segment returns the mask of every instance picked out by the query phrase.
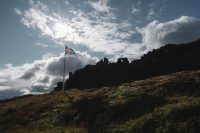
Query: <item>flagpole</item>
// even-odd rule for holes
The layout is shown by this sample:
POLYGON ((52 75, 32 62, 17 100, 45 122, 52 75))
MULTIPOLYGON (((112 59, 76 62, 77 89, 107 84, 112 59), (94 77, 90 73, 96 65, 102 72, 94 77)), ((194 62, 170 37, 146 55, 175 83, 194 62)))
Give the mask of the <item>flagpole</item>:
MULTIPOLYGON (((66 52, 63 53, 65 54, 64 61, 64 67, 63 80, 63 90, 65 94, 65 70, 66 58, 66 52)), ((66 50, 66 46, 65 44, 65 48, 66 50)))

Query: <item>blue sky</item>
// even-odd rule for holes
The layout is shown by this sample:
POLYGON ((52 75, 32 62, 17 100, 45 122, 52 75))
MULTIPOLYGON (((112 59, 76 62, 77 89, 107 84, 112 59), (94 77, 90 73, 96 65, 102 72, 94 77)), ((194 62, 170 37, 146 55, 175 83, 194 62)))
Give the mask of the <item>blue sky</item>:
POLYGON ((77 57, 68 56, 68 65, 66 66, 67 72, 75 70, 82 67, 87 64, 95 64, 95 62, 104 57, 108 57, 111 60, 116 60, 117 57, 125 56, 132 60, 139 58, 147 52, 160 47, 168 43, 182 43, 192 41, 200 38, 200 17, 199 10, 200 0, 108 0, 21 0, 1 0, 0 3, 0 88, 0 99, 11 97, 15 95, 20 95, 32 93, 40 93, 47 92, 52 89, 56 82, 62 80, 62 68, 64 44, 68 45, 78 53, 77 57))

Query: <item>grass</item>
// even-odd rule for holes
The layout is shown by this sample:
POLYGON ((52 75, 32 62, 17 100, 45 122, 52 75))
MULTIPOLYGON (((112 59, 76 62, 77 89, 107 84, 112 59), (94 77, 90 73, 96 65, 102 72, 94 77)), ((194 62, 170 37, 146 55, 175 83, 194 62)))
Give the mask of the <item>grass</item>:
POLYGON ((12 132, 19 133, 66 133, 75 132, 79 133, 94 132, 110 132, 123 133, 127 132, 134 133, 152 133, 156 132, 161 133, 175 133, 177 132, 186 133, 200 132, 200 71, 188 71, 186 72, 181 72, 169 75, 155 77, 130 83, 125 83, 119 86, 111 87, 106 87, 87 90, 82 90, 72 89, 67 91, 66 95, 61 91, 40 95, 26 97, 17 99, 7 102, 0 103, 0 131, 3 133, 8 133, 12 132))
POLYGON ((199 131, 200 117, 200 111, 199 113, 200 107, 200 98, 196 98, 192 99, 188 97, 184 97, 184 100, 180 101, 177 103, 173 103, 162 106, 155 109, 151 112, 144 115, 135 119, 131 119, 125 122, 118 125, 112 124, 109 127, 110 132, 115 132, 119 133, 119 132, 123 133, 125 132, 136 133, 140 133, 145 132, 152 133, 156 132, 161 133, 167 132, 165 133, 171 133, 182 132, 180 133, 187 132, 194 132, 194 133, 199 131))

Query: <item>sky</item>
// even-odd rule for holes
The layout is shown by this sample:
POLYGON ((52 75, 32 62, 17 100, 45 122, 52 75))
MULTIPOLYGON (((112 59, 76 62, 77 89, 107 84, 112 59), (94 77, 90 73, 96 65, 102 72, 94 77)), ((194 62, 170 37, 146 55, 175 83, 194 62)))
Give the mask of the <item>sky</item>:
POLYGON ((62 81, 64 56, 64 46, 65 44, 75 50, 77 56, 71 55, 67 55, 66 62, 66 79, 69 72, 74 71, 83 67, 88 64, 94 64, 99 60, 106 57, 111 61, 115 61, 118 57, 127 57, 131 61, 139 58, 147 52, 170 43, 182 43, 194 41, 200 38, 200 17, 199 10, 200 0, 108 0, 20 0, 1 0, 0 3, 0 99, 4 99, 27 94, 39 94, 51 91, 58 81, 62 81))

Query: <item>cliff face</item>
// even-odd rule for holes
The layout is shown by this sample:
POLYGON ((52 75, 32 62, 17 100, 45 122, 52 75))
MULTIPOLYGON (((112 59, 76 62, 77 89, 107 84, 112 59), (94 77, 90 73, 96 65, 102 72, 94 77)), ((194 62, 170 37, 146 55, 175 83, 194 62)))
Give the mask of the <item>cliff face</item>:
POLYGON ((71 72, 69 78, 66 82, 66 89, 73 88, 83 89, 88 88, 97 88, 105 86, 115 86, 121 84, 125 82, 131 82, 137 80, 148 78, 154 76, 168 74, 175 72, 187 70, 195 70, 200 68, 200 40, 185 44, 178 44, 180 45, 173 44, 169 44, 162 47, 158 49, 152 51, 141 57, 141 59, 133 61, 130 64, 126 58, 120 59, 115 63, 109 63, 107 59, 101 60, 95 65, 89 65, 82 69, 76 71, 73 75, 71 72))

